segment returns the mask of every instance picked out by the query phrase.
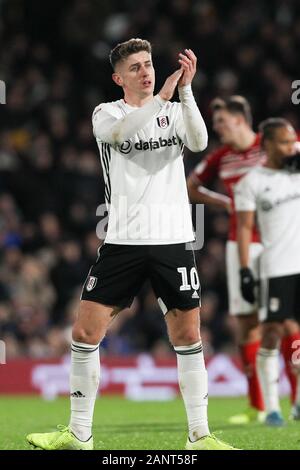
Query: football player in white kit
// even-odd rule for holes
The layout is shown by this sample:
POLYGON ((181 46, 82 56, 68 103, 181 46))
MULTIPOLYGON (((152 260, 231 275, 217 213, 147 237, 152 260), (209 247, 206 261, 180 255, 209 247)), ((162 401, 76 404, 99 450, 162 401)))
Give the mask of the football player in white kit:
MULTIPOLYGON (((247 174, 235 187, 235 202, 238 219, 238 241, 240 262, 248 281, 244 288, 244 293, 255 297, 255 284, 253 275, 249 266, 249 248, 253 224, 256 215, 263 245, 260 266, 261 288, 261 307, 259 311, 262 328, 262 341, 257 357, 257 366, 267 414, 265 423, 272 426, 282 426, 284 422, 280 409, 278 385, 279 377, 279 346, 284 333, 284 324, 289 320, 300 320, 300 302, 299 298, 300 280, 300 170, 290 171, 290 158, 296 151, 297 135, 291 124, 286 119, 276 118, 269 118, 261 124, 262 145, 268 157, 267 164, 263 167, 257 167, 247 174)), ((300 381, 299 366, 294 360, 294 369, 298 371, 296 395, 292 413, 293 418, 300 419, 300 381)), ((294 349, 300 346, 299 335, 299 325, 295 331, 294 349)), ((292 159, 299 162, 300 155, 292 159)))
POLYGON ((99 383, 99 345, 115 315, 125 307, 129 306, 145 279, 149 278, 166 321, 169 337, 177 356, 179 382, 188 419, 188 434, 186 449, 195 450, 232 450, 231 446, 217 439, 209 431, 207 419, 207 379, 200 334, 200 285, 191 244, 194 238, 183 164, 182 153, 184 144, 193 152, 203 151, 207 145, 207 130, 192 93, 191 84, 196 71, 196 57, 190 48, 179 54, 179 69, 169 76, 158 94, 154 96, 155 74, 152 62, 150 42, 140 39, 132 39, 116 46, 110 54, 114 82, 123 89, 124 98, 114 102, 99 104, 93 114, 93 130, 99 147, 105 182, 105 197, 109 214, 107 234, 105 241, 83 287, 78 317, 73 328, 71 366, 71 417, 69 425, 53 433, 29 434, 27 441, 40 449, 93 449, 92 424, 93 411, 99 383), (177 85, 180 103, 170 102, 177 85))

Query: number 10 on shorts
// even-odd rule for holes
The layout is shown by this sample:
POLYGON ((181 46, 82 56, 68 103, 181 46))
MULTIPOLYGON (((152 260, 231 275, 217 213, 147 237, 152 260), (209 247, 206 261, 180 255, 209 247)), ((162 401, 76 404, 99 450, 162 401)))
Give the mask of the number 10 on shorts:
POLYGON ((197 291, 200 287, 200 283, 197 271, 195 267, 192 267, 189 274, 188 271, 186 267, 180 267, 176 269, 181 275, 182 279, 182 283, 180 287, 180 291, 187 291, 192 289, 197 291), (189 275, 190 279, 188 279, 188 273, 189 275))

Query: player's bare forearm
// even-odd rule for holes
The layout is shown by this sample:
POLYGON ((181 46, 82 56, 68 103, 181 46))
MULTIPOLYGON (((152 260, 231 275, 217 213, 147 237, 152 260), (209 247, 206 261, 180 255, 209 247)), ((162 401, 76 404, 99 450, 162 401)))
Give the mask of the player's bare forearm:
POLYGON ((237 237, 239 256, 241 268, 248 267, 249 261, 249 249, 251 242, 254 223, 254 211, 237 211, 237 237))
POLYGON ((189 197, 192 203, 195 203, 211 205, 225 209, 230 214, 232 210, 232 204, 231 200, 228 196, 209 190, 203 186, 199 183, 197 184, 191 176, 187 182, 189 197))

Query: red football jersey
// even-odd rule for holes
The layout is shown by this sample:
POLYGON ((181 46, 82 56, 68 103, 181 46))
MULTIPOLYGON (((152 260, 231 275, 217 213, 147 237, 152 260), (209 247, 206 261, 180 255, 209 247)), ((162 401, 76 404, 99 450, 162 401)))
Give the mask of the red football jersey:
MULTIPOLYGON (((233 190, 234 186, 249 170, 258 165, 263 165, 266 161, 266 156, 260 145, 260 137, 257 133, 254 143, 244 151, 238 151, 227 145, 221 147, 215 151, 207 155, 198 165, 194 171, 194 176, 199 180, 199 184, 203 184, 205 186, 218 177, 221 179, 229 196, 232 200, 233 210, 230 216, 229 234, 228 236, 229 240, 237 241, 237 225, 236 216, 234 208, 234 203, 233 190)), ((254 242, 260 240, 256 227, 254 228, 252 239, 254 242)))

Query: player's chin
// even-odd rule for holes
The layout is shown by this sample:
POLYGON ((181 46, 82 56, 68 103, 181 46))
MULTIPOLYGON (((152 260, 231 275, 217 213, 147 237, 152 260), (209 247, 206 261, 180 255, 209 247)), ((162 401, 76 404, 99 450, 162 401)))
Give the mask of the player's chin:
POLYGON ((231 143, 230 139, 228 139, 230 138, 225 136, 227 135, 219 135, 219 139, 222 144, 227 145, 231 143))
POLYGON ((144 88, 143 86, 142 93, 145 97, 152 96, 154 92, 154 87, 152 86, 145 86, 144 88))

